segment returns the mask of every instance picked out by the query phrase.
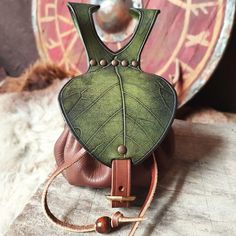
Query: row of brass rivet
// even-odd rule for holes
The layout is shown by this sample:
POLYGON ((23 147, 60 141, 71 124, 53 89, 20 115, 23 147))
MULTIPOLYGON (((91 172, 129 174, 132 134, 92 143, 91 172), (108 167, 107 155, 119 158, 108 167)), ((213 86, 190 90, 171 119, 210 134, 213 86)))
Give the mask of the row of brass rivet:
MULTIPOLYGON (((99 63, 101 66, 105 66, 109 63, 104 59, 101 59, 99 63)), ((91 59, 90 62, 89 62, 91 66, 97 66, 98 63, 97 62, 95 59, 91 59)), ((113 59, 111 63, 113 66, 117 66, 119 65, 119 61, 115 59, 113 59)), ((129 64, 130 63, 126 60, 122 60, 121 63, 122 66, 127 67, 129 64)), ((132 59, 131 64, 133 67, 137 67, 138 65, 138 61, 134 60, 133 61, 132 59)))

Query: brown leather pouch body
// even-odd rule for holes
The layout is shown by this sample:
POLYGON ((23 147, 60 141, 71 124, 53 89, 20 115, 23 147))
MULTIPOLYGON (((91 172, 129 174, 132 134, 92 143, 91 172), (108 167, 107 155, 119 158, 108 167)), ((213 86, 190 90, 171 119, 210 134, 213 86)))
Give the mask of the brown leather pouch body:
MULTIPOLYGON (((111 181, 112 169, 99 162, 94 158, 92 158, 88 153, 77 162, 63 172, 64 176, 70 184, 77 186, 85 186, 95 188, 105 188, 111 186, 111 181)), ((70 160, 75 154, 76 156, 81 148, 81 146, 78 142, 74 137, 67 125, 66 125, 63 132, 58 139, 55 145, 54 149, 54 153, 57 165, 60 166, 66 161, 70 160)), ((151 162, 152 164, 151 158, 147 158, 145 161, 138 165, 132 165, 132 186, 141 187, 148 187, 151 177, 150 168, 151 162)), ((159 167, 164 162, 166 162, 165 158, 170 158, 174 150, 174 138, 173 131, 171 128, 168 134, 162 143, 155 152, 158 162, 159 167)))

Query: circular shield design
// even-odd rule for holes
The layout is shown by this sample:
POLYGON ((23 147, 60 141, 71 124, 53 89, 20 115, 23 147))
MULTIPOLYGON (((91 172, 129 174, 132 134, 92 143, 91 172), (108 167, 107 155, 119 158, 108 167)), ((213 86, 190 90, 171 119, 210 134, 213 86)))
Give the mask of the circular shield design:
MULTIPOLYGON (((142 54, 142 69, 147 72, 154 73, 163 77, 170 81, 174 78, 177 79, 176 89, 180 107, 184 104, 198 92, 209 79, 217 65, 225 49, 231 30, 234 19, 235 5, 235 0, 148 0, 142 1, 142 7, 149 9, 160 9, 161 13, 158 18, 142 54)), ((87 68, 87 60, 83 45, 73 24, 66 6, 67 1, 63 0, 35 0, 33 7, 33 13, 34 27, 37 40, 37 44, 41 57, 64 66, 75 73, 80 74, 85 72, 87 68)), ((125 42, 108 43, 108 45, 114 51, 120 49, 125 42)), ((77 0, 77 2, 92 2, 88 1, 77 0)))

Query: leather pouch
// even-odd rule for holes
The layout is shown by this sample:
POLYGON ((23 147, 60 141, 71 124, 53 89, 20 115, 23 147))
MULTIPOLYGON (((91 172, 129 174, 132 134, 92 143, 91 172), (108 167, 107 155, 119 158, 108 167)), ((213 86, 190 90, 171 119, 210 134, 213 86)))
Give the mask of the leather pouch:
POLYGON ((143 72, 141 68, 141 53, 158 14, 158 10, 130 9, 131 14, 138 19, 138 24, 132 38, 128 44, 117 52, 112 51, 104 45, 98 36, 95 29, 92 14, 100 7, 95 5, 74 3, 69 3, 68 6, 75 24, 82 38, 87 54, 89 64, 87 73, 71 79, 61 90, 59 96, 59 103, 66 123, 64 131, 56 142, 54 152, 58 168, 53 172, 48 181, 43 192, 42 201, 46 216, 54 223, 65 229, 76 232, 83 232, 96 231, 100 233, 107 233, 124 223, 134 223, 129 235, 134 234, 150 204, 153 198, 157 183, 157 159, 170 154, 173 144, 170 128, 174 118, 176 107, 176 94, 173 88, 166 80, 159 76, 143 72), (134 188, 146 187, 148 189, 146 197, 138 215, 134 217, 126 217, 119 211, 115 212, 111 217, 105 216, 99 218, 94 224, 86 225, 73 225, 62 221, 55 217, 50 210, 47 203, 47 191, 52 182, 61 172, 71 185, 96 188, 104 188, 111 187, 111 194, 105 197, 112 202, 112 207, 130 207, 138 196, 134 195, 134 188))

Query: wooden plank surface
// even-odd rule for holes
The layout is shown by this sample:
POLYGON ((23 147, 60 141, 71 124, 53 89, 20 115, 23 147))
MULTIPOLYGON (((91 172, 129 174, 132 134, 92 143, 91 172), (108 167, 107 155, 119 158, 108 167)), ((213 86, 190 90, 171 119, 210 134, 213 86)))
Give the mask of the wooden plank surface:
MULTIPOLYGON (((162 173, 160 178, 156 196, 146 217, 146 220, 137 231, 137 235, 163 235, 167 236, 176 235, 196 236, 213 235, 220 235, 227 236, 236 235, 236 125, 211 125, 193 124, 181 121, 175 121, 174 126, 176 138, 176 151, 174 157, 167 161, 168 164, 162 173)), ((68 185, 63 177, 59 177, 50 189, 49 200, 50 206, 53 212, 62 219, 78 224, 93 223, 99 217, 106 214, 111 215, 115 210, 111 208, 104 195, 110 190, 94 190, 86 188, 76 188, 68 185)), ((22 212, 17 218, 6 235, 11 236, 15 235, 19 236, 24 235, 36 236, 51 235, 79 235, 66 232, 50 224, 44 216, 41 209, 40 199, 43 186, 41 186, 22 212)), ((127 235, 130 229, 130 224, 115 232, 111 235, 127 235)), ((125 210, 120 210, 127 215, 133 216, 137 214, 138 209, 136 208, 125 210)), ((90 233, 85 235, 97 235, 94 233, 90 233)))

